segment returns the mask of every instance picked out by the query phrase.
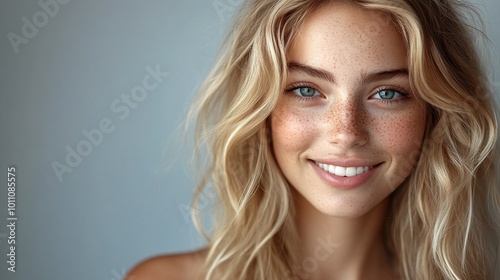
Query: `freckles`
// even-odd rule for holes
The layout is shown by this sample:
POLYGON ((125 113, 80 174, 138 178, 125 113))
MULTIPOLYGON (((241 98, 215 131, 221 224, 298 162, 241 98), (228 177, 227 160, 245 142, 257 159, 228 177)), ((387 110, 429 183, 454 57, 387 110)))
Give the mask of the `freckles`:
POLYGON ((419 145, 422 139, 425 128, 425 115, 415 110, 411 110, 403 114, 399 113, 389 113, 385 115, 386 121, 378 118, 370 120, 375 124, 373 127, 373 132, 381 143, 388 151, 392 151, 399 154, 406 154, 414 150, 419 148, 419 145))
POLYGON ((354 104, 350 101, 349 103, 339 102, 330 109, 330 113, 324 115, 321 122, 328 124, 330 130, 336 133, 342 132, 346 134, 352 135, 356 137, 366 136, 365 133, 366 133, 365 128, 369 125, 371 121, 366 113, 362 110, 360 110, 358 106, 363 106, 358 104, 354 104))
POLYGON ((271 126, 273 141, 276 148, 290 150, 299 150, 307 146, 311 141, 314 136, 313 130, 315 130, 313 116, 284 105, 276 109, 271 116, 271 126), (280 147, 276 147, 277 144, 280 147))

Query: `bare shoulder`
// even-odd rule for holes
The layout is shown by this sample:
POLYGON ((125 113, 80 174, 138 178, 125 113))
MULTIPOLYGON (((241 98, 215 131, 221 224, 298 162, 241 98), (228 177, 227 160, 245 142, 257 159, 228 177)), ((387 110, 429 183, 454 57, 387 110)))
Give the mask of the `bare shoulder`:
POLYGON ((186 253, 170 255, 164 255, 150 258, 143 261, 133 268, 123 280, 166 280, 170 279, 183 280, 202 280, 202 269, 206 254, 206 249, 197 251, 186 253))

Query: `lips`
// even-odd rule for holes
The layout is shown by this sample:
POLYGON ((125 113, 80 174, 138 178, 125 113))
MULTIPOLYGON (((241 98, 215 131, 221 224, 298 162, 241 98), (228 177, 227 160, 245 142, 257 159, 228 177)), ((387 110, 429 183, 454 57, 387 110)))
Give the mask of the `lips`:
POLYGON ((347 177, 351 177, 362 174, 368 171, 374 167, 372 166, 361 166, 351 167, 337 166, 329 164, 317 162, 315 162, 316 165, 325 171, 335 175, 338 176, 347 177))

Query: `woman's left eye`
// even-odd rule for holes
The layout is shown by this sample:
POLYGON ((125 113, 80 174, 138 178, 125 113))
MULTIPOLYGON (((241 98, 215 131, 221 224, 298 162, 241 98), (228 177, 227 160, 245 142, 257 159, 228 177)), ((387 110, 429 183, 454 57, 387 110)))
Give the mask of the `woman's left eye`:
POLYGON ((373 94, 373 98, 378 99, 387 100, 391 100, 400 98, 405 96, 406 95, 396 90, 390 89, 381 89, 383 90, 379 90, 374 96, 373 94))

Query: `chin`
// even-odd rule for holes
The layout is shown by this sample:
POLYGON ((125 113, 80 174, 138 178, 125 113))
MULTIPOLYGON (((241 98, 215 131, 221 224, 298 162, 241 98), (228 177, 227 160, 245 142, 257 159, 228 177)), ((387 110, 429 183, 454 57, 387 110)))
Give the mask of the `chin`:
POLYGON ((312 209, 324 215, 338 218, 355 219, 369 215, 374 212, 384 211, 387 207, 390 195, 376 197, 376 194, 372 193, 360 194, 352 193, 346 194, 326 195, 318 193, 314 196, 309 198, 297 193, 299 195, 297 207, 304 207, 312 209))

